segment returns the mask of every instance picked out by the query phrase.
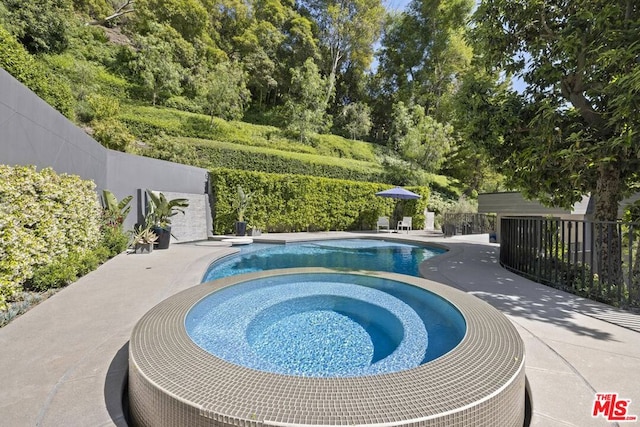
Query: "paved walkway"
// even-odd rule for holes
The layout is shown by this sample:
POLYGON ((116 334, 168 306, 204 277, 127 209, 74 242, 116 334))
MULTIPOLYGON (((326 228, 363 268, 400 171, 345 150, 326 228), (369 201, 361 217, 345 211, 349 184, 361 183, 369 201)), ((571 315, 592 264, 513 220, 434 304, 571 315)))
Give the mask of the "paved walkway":
MULTIPOLYGON (((127 344, 133 325, 154 305, 179 291, 198 284, 209 262, 236 250, 223 242, 204 242, 199 244, 172 245, 168 251, 155 251, 150 255, 120 255, 18 318, 0 330, 2 389, 0 404, 0 426, 126 426, 119 400, 127 368, 127 344)), ((388 237, 437 242, 450 247, 449 253, 435 258, 421 267, 426 277, 470 292, 497 307, 514 323, 526 345, 526 369, 533 400, 532 426, 611 426, 616 424, 590 417, 596 392, 617 392, 621 398, 630 399, 629 414, 640 415, 640 317, 615 310, 535 283, 508 272, 498 265, 498 245, 453 239, 425 238, 424 233, 414 232, 407 234, 389 234, 388 237)), ((265 238, 301 240, 319 237, 355 237, 354 233, 298 233, 261 236, 265 238)))

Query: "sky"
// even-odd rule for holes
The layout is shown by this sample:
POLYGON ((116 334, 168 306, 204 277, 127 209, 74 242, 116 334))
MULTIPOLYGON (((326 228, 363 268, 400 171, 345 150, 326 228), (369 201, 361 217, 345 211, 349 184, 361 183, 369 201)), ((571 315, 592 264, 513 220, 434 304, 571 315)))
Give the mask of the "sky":
POLYGON ((399 11, 403 10, 410 1, 411 0, 383 0, 383 5, 388 9, 386 10, 395 11, 399 11))

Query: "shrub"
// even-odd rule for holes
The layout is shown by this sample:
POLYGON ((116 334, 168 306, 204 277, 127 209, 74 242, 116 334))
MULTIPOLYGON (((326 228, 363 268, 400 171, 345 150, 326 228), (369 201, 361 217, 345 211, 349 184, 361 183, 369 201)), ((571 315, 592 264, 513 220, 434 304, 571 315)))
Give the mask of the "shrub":
MULTIPOLYGON (((94 189, 94 182, 81 180, 78 176, 59 175, 49 168, 37 172, 34 166, 11 167, 0 165, 0 308, 4 307, 6 299, 18 291, 26 280, 32 277, 36 269, 68 257, 71 252, 82 254, 96 247, 99 241, 100 209, 94 189)), ((65 271, 47 273, 65 278, 71 274, 65 271)))
POLYGON ((116 120, 110 119, 98 121, 93 121, 93 129, 94 131, 93 138, 107 148, 123 152, 130 151, 135 141, 134 136, 130 134, 126 126, 116 120))
POLYGON ((15 78, 37 94, 41 98, 67 117, 71 117, 73 113, 73 106, 74 102, 72 93, 68 84, 56 74, 51 73, 30 55, 9 33, 0 25, 0 67, 3 68, 15 78))
POLYGON ((272 232, 335 230, 351 230, 374 229, 378 216, 391 215, 396 207, 401 209, 404 216, 412 216, 416 225, 424 222, 424 209, 427 202, 429 191, 427 187, 415 187, 410 189, 424 197, 417 200, 399 201, 375 196, 376 192, 386 189, 389 185, 323 178, 299 175, 273 174, 224 169, 215 169, 210 172, 214 207, 214 234, 231 233, 236 217, 233 202, 236 198, 237 186, 241 185, 244 190, 254 194, 252 202, 245 215, 247 222, 272 232))
POLYGON ((38 267, 34 272, 32 277, 26 287, 33 290, 40 291, 45 291, 49 289, 64 287, 76 280, 77 276, 77 271, 76 266, 72 264, 65 259, 61 260, 57 260, 45 265, 38 267))

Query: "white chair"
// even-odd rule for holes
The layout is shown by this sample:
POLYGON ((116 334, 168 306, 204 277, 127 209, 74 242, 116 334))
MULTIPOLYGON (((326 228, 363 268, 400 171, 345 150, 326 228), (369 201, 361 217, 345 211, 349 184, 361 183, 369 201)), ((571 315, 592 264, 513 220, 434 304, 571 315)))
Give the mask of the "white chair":
POLYGON ((407 229, 407 234, 409 230, 412 230, 412 217, 403 217, 402 221, 398 221, 397 228, 398 231, 403 229, 407 229))
POLYGON ((389 218, 387 217, 379 217, 377 223, 377 232, 379 232, 381 228, 386 228, 388 232, 390 231, 390 227, 389 218))

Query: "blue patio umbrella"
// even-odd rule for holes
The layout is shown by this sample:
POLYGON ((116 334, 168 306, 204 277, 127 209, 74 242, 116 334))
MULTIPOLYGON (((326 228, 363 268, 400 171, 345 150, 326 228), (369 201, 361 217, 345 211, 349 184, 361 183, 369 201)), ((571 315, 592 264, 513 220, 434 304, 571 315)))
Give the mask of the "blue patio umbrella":
POLYGON ((376 193, 377 196, 398 199, 417 199, 421 198, 421 195, 412 192, 401 187, 397 187, 382 191, 376 193))

